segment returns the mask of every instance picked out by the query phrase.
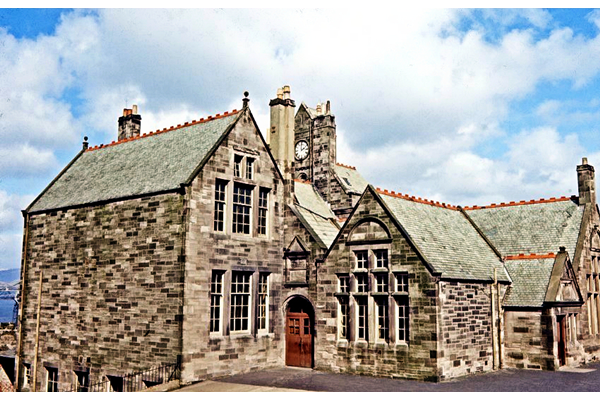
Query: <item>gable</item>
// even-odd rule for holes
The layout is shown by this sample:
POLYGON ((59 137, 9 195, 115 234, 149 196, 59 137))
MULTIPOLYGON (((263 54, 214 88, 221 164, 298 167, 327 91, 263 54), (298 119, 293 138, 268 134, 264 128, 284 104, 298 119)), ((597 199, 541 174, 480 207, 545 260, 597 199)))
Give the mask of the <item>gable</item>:
POLYGON ((562 252, 557 255, 550 279, 546 296, 545 301, 549 303, 557 302, 558 303, 571 302, 582 303, 582 297, 578 287, 576 277, 571 262, 567 253, 562 252))
POLYGON ((287 253, 304 253, 308 252, 308 248, 297 235, 292 241, 288 247, 287 253))
POLYGON ((237 121, 242 112, 233 112, 203 121, 129 140, 106 146, 91 148, 81 154, 29 207, 28 212, 34 212, 113 200, 178 189, 184 183, 194 174, 201 163, 209 156, 221 139, 237 121))

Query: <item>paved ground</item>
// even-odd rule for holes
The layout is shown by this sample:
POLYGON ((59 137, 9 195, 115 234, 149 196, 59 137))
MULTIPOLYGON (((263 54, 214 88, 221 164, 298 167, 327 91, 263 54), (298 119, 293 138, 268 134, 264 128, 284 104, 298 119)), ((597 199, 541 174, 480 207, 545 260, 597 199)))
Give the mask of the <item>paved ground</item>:
POLYGON ((460 378, 449 382, 437 383, 430 383, 339 374, 333 374, 299 368, 280 368, 222 378, 193 385, 180 389, 180 391, 258 391, 286 391, 290 389, 311 391, 340 392, 375 392, 416 391, 433 392, 446 391, 451 392, 504 391, 508 392, 589 391, 600 391, 600 363, 593 363, 581 368, 570 368, 555 372, 526 370, 506 370, 460 378))

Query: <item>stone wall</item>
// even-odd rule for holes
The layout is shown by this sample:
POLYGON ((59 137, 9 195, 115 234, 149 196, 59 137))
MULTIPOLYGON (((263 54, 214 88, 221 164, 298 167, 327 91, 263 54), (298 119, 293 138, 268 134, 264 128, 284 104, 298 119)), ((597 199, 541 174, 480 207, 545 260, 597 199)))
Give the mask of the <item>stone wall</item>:
POLYGON ((17 334, 14 323, 0 323, 0 354, 1 354, 7 351, 15 350, 17 342, 16 338, 17 334))
MULTIPOLYGON (((438 349, 438 339, 437 328, 439 308, 437 302, 438 295, 436 282, 398 229, 370 192, 367 192, 350 220, 346 223, 338 240, 334 245, 323 265, 318 268, 318 296, 316 320, 318 336, 316 342, 316 368, 336 372, 362 374, 389 377, 397 377, 435 381, 439 379, 437 367, 438 349), (407 272, 409 279, 409 292, 410 324, 408 341, 390 340, 386 342, 379 342, 373 332, 376 324, 373 301, 369 299, 369 329, 371 333, 368 341, 339 339, 338 326, 338 300, 335 294, 338 289, 338 274, 351 274, 355 267, 354 246, 345 244, 350 232, 355 224, 367 217, 375 217, 388 228, 392 236, 392 242, 388 243, 390 272, 407 272)), ((391 337, 395 339, 396 319, 395 311, 391 311, 389 320, 391 337)), ((351 332, 356 325, 355 314, 351 313, 351 332)), ((395 298, 390 295, 390 305, 394 304, 395 298)))
POLYGON ((504 357, 504 366, 510 368, 543 369, 553 370, 557 368, 557 362, 553 354, 554 343, 553 316, 549 310, 543 311, 505 311, 505 328, 504 357))
POLYGON ((180 194, 163 194, 95 206, 32 215, 30 219, 23 318, 23 330, 22 361, 33 365, 36 336, 36 321, 40 271, 43 271, 37 382, 40 390, 46 375, 44 365, 58 367, 61 392, 73 384, 73 368, 90 369, 90 379, 93 383, 106 375, 120 375, 168 363, 175 363, 181 350, 180 334, 182 315, 182 299, 183 273, 180 258, 182 253, 183 199, 180 194))
POLYGON ((441 316, 440 320, 441 336, 441 352, 438 364, 442 372, 442 379, 450 378, 478 372, 489 371, 493 369, 492 328, 492 316, 490 292, 490 285, 481 283, 441 282, 441 316))
POLYGON ((205 379, 283 365, 283 325, 282 294, 283 249, 287 244, 283 239, 284 186, 266 149, 249 115, 244 115, 206 164, 186 195, 188 203, 188 219, 186 235, 186 278, 184 304, 182 384, 205 379), (244 271, 251 275, 250 325, 245 333, 231 332, 230 322, 231 280, 234 271, 244 271), (233 186, 237 182, 252 186, 252 226, 250 234, 232 233, 232 206, 233 186), (223 290, 220 332, 210 332, 210 300, 212 270, 223 271, 223 290), (257 326, 257 286, 260 273, 268 273, 270 290, 268 331, 260 331, 257 326), (217 178, 227 182, 227 200, 224 232, 216 232, 213 225, 214 219, 215 183, 217 178), (258 191, 260 187, 269 189, 269 221, 267 235, 259 235, 256 229, 258 191), (234 155, 254 158, 254 175, 252 179, 234 178, 233 167, 234 155))

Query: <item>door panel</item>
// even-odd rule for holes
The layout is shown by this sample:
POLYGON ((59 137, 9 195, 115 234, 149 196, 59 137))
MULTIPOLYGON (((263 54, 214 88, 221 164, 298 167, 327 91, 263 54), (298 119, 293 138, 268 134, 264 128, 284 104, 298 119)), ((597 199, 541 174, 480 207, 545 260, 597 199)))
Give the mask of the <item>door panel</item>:
POLYGON ((286 365, 311 368, 312 366, 312 348, 313 350, 311 321, 308 314, 304 313, 298 313, 288 312, 287 316, 286 343, 286 365))

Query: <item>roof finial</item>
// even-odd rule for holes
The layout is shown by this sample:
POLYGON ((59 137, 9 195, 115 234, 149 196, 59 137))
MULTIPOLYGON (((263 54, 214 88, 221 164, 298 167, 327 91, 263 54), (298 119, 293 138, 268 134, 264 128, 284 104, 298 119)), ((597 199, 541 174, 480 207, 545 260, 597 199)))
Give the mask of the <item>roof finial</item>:
POLYGON ((88 149, 89 144, 88 141, 88 137, 86 136, 84 136, 83 146, 83 150, 84 150, 88 149))
POLYGON ((250 92, 246 91, 244 93, 245 98, 244 96, 243 101, 243 107, 244 109, 248 107, 248 102, 250 101, 248 97, 250 92))

